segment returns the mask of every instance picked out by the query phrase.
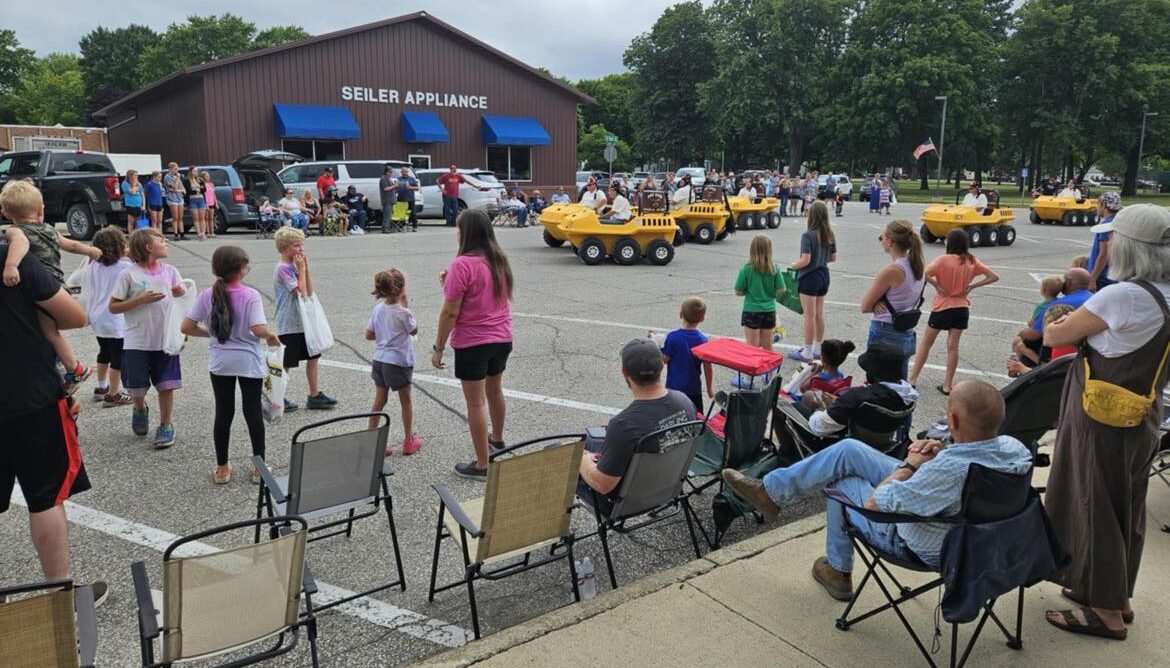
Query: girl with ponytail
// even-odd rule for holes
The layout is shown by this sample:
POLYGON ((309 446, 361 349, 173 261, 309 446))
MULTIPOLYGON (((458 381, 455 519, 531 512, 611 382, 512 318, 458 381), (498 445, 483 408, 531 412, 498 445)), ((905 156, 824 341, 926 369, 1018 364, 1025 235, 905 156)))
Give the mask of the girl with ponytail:
MULTIPOLYGON (((242 397, 242 410, 249 434, 253 455, 264 457, 265 451, 265 429, 261 406, 262 384, 267 372, 262 342, 266 341, 269 346, 280 346, 277 335, 268 329, 259 292, 241 282, 249 271, 249 257, 242 248, 228 245, 217 248, 212 257, 212 272, 217 278, 213 286, 202 291, 182 324, 182 332, 190 336, 210 337, 208 362, 215 403, 213 430, 216 465, 211 477, 216 485, 230 482, 232 470, 227 460, 231 427, 235 412, 235 385, 239 385, 242 397)), ((251 476, 254 483, 259 481, 259 472, 253 467, 251 476)))
POLYGON ((902 379, 906 378, 910 356, 914 354, 917 342, 915 328, 917 323, 915 317, 921 304, 925 280, 925 269, 923 245, 921 239, 909 221, 897 218, 888 224, 878 238, 881 248, 891 257, 891 262, 878 272, 861 301, 861 312, 872 314, 866 348, 877 343, 887 343, 902 352, 902 379))

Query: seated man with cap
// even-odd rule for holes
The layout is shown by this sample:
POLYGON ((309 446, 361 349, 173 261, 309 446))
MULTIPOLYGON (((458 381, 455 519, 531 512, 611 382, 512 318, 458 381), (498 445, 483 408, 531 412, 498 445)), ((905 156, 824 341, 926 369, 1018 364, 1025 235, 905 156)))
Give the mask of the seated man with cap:
POLYGON ((971 183, 968 187, 968 191, 964 196, 960 206, 976 208, 982 214, 988 207, 988 200, 986 195, 980 192, 977 184, 971 183))
POLYGON ((580 463, 577 495, 581 499, 592 504, 593 496, 590 490, 597 491, 601 513, 608 514, 619 486, 641 439, 648 434, 694 420, 694 404, 682 392, 666 389, 662 376, 664 361, 659 346, 650 339, 638 338, 628 342, 621 350, 621 373, 634 398, 633 402, 610 420, 606 428, 604 443, 599 452, 584 452, 580 463))
MULTIPOLYGON (((724 481, 740 496, 766 515, 776 517, 782 504, 830 487, 844 494, 854 504, 875 510, 928 517, 953 515, 960 510, 962 493, 969 465, 976 463, 998 471, 1021 475, 1031 468, 1031 452, 1014 437, 997 435, 1005 411, 1002 396, 995 387, 982 380, 965 380, 955 385, 948 399, 946 414, 954 443, 948 446, 930 439, 911 443, 906 459, 900 462, 854 439, 845 439, 789 467, 773 470, 761 480, 747 477, 732 468, 721 471, 724 481)), ((870 522, 854 511, 849 511, 849 522, 875 547, 904 559, 918 559, 929 567, 938 568, 942 543, 951 525, 940 523, 887 524, 870 522)), ((843 527, 843 507, 835 501, 828 501, 826 513, 826 554, 813 563, 812 576, 834 599, 845 601, 852 599, 853 546, 843 527)))

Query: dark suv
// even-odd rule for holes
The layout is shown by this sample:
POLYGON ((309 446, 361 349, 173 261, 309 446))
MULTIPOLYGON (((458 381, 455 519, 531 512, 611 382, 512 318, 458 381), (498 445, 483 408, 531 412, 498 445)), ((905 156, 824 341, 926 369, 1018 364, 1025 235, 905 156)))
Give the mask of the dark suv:
MULTIPOLYGON (((276 172, 282 162, 294 162, 302 160, 300 156, 282 151, 270 150, 260 150, 242 156, 229 165, 199 165, 195 168, 201 172, 207 171, 215 187, 215 234, 225 234, 230 227, 241 226, 255 228, 258 218, 259 198, 266 196, 274 206, 282 198, 283 186, 276 172)), ((189 208, 184 207, 184 229, 190 229, 192 225, 189 208)), ((179 168, 186 186, 189 166, 179 168)))
POLYGON ((0 156, 0 188, 10 180, 28 178, 40 189, 44 200, 44 216, 48 223, 66 222, 71 237, 81 240, 90 240, 99 228, 111 222, 124 223, 124 211, 118 175, 106 154, 80 151, 46 151, 11 152, 0 156))

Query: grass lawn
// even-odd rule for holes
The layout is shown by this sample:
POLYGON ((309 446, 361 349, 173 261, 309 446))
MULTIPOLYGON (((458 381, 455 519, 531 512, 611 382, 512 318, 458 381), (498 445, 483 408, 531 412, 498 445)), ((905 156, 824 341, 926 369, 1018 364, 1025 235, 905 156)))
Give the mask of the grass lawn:
MULTIPOLYGON (((900 181, 896 197, 899 202, 908 203, 932 203, 937 202, 954 204, 956 191, 953 185, 941 184, 938 198, 934 198, 933 181, 930 190, 919 190, 917 181, 900 181)), ((1030 208, 1032 199, 1026 192, 1023 196, 1019 195, 1017 185, 1005 183, 1000 186, 990 182, 986 186, 999 191, 1002 204, 1011 207, 1030 208)), ((1170 193, 1139 192, 1137 196, 1123 198, 1123 204, 1147 203, 1170 207, 1170 193)), ((1117 188, 1092 188, 1091 196, 1117 188)), ((854 193, 860 192, 861 183, 854 182, 854 193)))

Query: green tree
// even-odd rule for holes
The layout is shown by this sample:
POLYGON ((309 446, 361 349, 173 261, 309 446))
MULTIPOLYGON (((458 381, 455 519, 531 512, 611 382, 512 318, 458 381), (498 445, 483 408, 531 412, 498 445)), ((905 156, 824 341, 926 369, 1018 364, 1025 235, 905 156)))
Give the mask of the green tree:
POLYGON ((3 28, 0 32, 0 122, 11 123, 15 121, 15 111, 10 97, 29 68, 36 60, 34 52, 30 49, 21 47, 14 31, 3 28))
POLYGON ((664 157, 675 163, 701 160, 711 144, 709 125, 700 106, 699 85, 713 75, 712 62, 714 46, 710 24, 701 3, 696 0, 678 4, 665 10, 649 31, 634 38, 624 55, 623 62, 634 74, 633 118, 637 119, 634 129, 635 143, 646 153, 664 157))
MULTIPOLYGON (((578 142, 578 161, 584 163, 588 169, 603 169, 608 168, 608 162, 604 159, 603 152, 606 145, 605 138, 606 134, 611 134, 604 125, 596 124, 589 128, 588 132, 581 136, 578 142)), ((612 167, 616 171, 627 171, 632 169, 632 152, 628 143, 620 138, 615 147, 617 155, 612 167)))
POLYGON ((276 46, 289 42, 301 40, 311 37, 309 33, 299 26, 276 26, 263 30, 257 33, 253 39, 251 49, 258 49, 276 46))
POLYGON ((186 22, 170 24, 157 43, 144 49, 139 62, 139 85, 145 85, 162 78, 182 68, 232 56, 256 48, 261 48, 308 36, 302 29, 291 26, 279 26, 257 33, 255 24, 233 14, 228 13, 221 16, 188 16, 186 22))
POLYGON ((84 87, 77 57, 71 54, 52 53, 36 62, 27 70, 10 99, 16 123, 32 125, 81 125, 84 119, 84 87))
POLYGON ((634 130, 630 118, 630 114, 634 96, 634 74, 629 71, 617 74, 610 74, 597 79, 584 79, 576 83, 576 88, 596 99, 597 105, 581 105, 582 128, 591 128, 601 124, 611 133, 628 142, 634 140, 634 130))
POLYGON ((111 30, 100 26, 80 39, 80 64, 84 85, 86 102, 85 107, 87 118, 95 111, 134 91, 139 84, 137 71, 142 52, 159 42, 159 35, 149 27, 135 24, 111 30))

